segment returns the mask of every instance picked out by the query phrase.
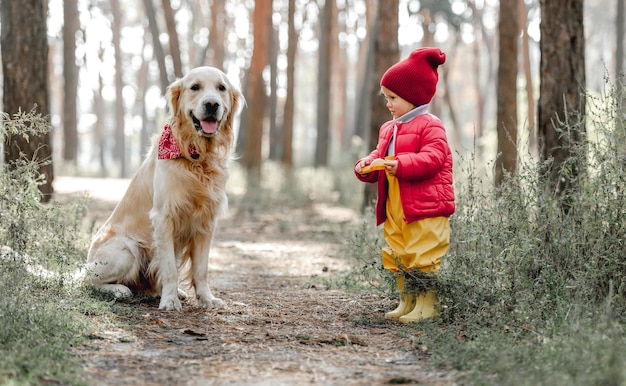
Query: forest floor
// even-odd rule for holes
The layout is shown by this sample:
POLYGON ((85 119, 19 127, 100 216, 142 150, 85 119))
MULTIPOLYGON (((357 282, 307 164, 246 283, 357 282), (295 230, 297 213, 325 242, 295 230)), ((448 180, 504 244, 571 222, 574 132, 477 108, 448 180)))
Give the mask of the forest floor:
MULTIPOLYGON (((348 272, 350 263, 343 255, 344 244, 342 228, 358 220, 358 215, 348 209, 319 204, 303 208, 247 213, 233 207, 220 222, 210 254, 210 284, 214 295, 225 301, 228 308, 211 310, 197 308, 193 300, 184 301, 182 313, 158 311, 158 299, 140 298, 116 303, 113 307, 114 324, 93 315, 94 332, 76 351, 83 365, 83 382, 92 385, 354 385, 401 384, 450 385, 455 383, 450 375, 433 370, 429 365, 428 347, 416 348, 415 337, 422 333, 417 327, 384 320, 383 313, 396 307, 395 301, 379 294, 330 288, 322 280, 348 272)), ((106 219, 125 190, 128 181, 67 178, 58 177, 54 186, 61 200, 86 192, 91 196, 87 220, 100 224, 106 219)))

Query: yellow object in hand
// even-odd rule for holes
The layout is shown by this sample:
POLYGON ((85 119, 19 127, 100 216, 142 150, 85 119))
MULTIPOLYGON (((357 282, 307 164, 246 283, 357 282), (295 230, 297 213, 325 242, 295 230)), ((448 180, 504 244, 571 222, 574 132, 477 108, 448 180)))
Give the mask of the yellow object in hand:
POLYGON ((370 163, 370 164, 362 168, 360 173, 363 174, 367 174, 373 171, 381 170, 385 170, 385 166, 384 161, 382 158, 378 158, 374 160, 370 163))

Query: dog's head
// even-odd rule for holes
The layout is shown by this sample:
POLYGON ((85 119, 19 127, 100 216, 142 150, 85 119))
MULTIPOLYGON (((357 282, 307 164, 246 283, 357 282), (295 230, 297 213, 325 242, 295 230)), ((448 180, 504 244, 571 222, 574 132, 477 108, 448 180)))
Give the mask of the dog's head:
POLYGON ((181 145, 193 144, 197 147, 206 147, 197 139, 206 138, 216 142, 232 142, 232 123, 235 115, 239 110, 244 100, 241 91, 232 84, 224 73, 215 67, 199 67, 192 70, 182 78, 169 85, 167 92, 174 135, 181 145))

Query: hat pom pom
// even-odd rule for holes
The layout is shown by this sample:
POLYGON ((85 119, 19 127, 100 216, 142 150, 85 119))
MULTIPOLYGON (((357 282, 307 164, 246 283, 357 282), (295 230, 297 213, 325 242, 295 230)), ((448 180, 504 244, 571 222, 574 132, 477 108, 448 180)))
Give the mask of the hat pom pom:
POLYGON ((425 55, 426 59, 431 66, 435 69, 440 65, 444 63, 445 63, 446 57, 445 53, 439 49, 437 48, 426 48, 425 51, 425 55))

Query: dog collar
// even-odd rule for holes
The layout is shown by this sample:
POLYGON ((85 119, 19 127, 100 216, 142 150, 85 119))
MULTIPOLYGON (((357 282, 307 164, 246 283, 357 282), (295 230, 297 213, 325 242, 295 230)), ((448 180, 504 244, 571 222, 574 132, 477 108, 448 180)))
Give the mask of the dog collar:
MULTIPOLYGON (((183 158, 184 156, 180 149, 180 148, 172 134, 172 130, 170 125, 166 124, 164 128, 163 132, 160 138, 158 146, 158 159, 174 159, 183 158)), ((189 154, 191 158, 196 159, 199 157, 199 153, 196 151, 195 147, 192 143, 189 147, 189 154)))

